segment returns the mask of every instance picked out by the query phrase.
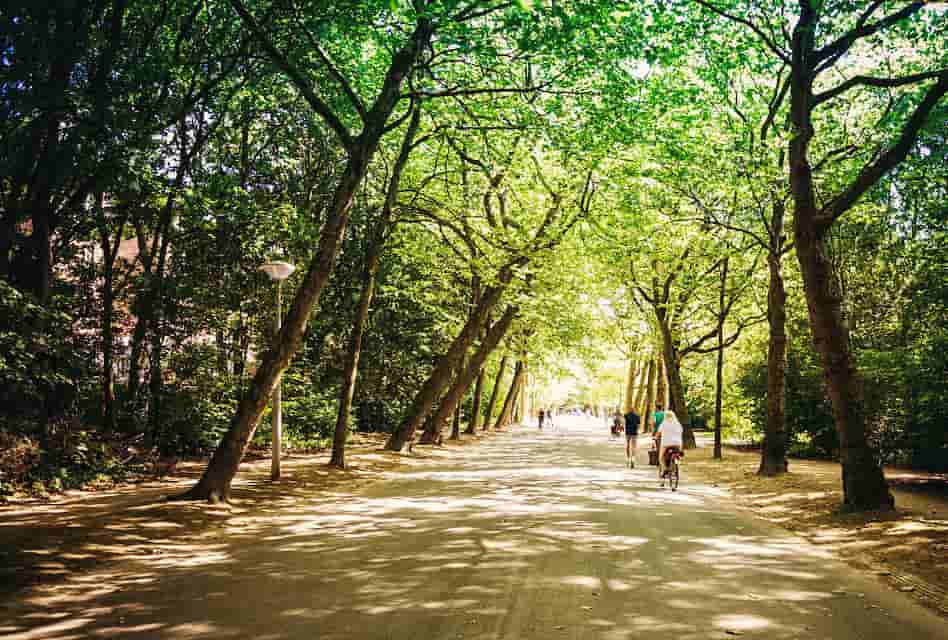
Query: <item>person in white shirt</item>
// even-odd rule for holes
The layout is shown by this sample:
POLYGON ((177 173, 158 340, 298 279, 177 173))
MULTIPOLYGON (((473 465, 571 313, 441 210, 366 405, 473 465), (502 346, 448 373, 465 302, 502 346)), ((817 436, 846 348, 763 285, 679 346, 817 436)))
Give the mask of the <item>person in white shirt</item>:
POLYGON ((666 461, 666 454, 669 449, 673 447, 683 450, 683 427, 675 414, 671 409, 664 412, 664 418, 655 433, 654 436, 658 442, 659 456, 659 476, 664 477, 666 461))

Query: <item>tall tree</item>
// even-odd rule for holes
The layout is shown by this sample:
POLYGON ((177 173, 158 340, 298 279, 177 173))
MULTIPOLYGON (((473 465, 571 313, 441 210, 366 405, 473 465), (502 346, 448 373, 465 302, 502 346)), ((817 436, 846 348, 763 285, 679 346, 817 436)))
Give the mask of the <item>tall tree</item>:
POLYGON ((330 466, 345 468, 345 444, 348 433, 350 415, 364 333, 375 288, 375 283, 386 238, 391 234, 391 227, 402 174, 408 161, 420 123, 421 109, 415 106, 392 171, 379 219, 369 239, 362 278, 362 285, 356 315, 350 335, 349 346, 341 387, 330 462, 330 466))
POLYGON ((289 78, 314 112, 333 130, 346 152, 346 165, 340 176, 331 204, 328 208, 316 251, 291 305, 274 345, 263 354, 252 383, 240 401, 229 428, 213 455, 199 482, 181 497, 186 499, 227 500, 232 482, 241 460, 276 384, 300 347, 310 314, 330 276, 348 220, 356 190, 365 176, 382 136, 391 128, 390 120, 402 97, 402 88, 430 43, 434 26, 430 18, 421 13, 415 20, 412 30, 396 48, 387 66, 381 85, 371 105, 366 107, 347 79, 325 58, 327 70, 336 81, 362 124, 362 130, 355 136, 333 108, 316 93, 313 82, 277 45, 259 22, 239 0, 231 0, 231 4, 273 65, 289 78))

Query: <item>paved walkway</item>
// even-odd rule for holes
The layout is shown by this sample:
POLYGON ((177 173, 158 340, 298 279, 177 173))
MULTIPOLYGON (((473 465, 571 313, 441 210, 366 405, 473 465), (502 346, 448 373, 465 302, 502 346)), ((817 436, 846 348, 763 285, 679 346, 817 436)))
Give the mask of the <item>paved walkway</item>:
POLYGON ((433 639, 562 638, 631 639, 663 634, 684 640, 747 637, 786 639, 948 638, 944 621, 900 594, 832 559, 828 552, 771 525, 730 509, 717 489, 688 482, 687 468, 680 491, 659 490, 651 468, 623 469, 623 447, 596 425, 561 420, 555 432, 518 429, 457 450, 460 454, 388 471, 380 481, 352 489, 340 484, 316 491, 303 485, 227 513, 195 505, 153 504, 154 490, 126 493, 69 510, 94 509, 96 527, 67 510, 32 518, 22 510, 0 511, 0 536, 8 536, 13 524, 30 533, 6 559, 17 562, 25 555, 42 558, 52 572, 38 584, 7 592, 0 604, 0 633, 12 640, 40 638, 310 638, 433 639), (73 535, 47 528, 49 522, 76 526, 73 535))

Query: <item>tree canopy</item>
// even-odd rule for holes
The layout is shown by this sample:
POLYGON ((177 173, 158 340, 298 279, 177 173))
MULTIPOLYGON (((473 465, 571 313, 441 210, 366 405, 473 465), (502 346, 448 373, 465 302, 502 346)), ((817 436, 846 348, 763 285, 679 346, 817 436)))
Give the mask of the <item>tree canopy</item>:
POLYGON ((940 3, 833 0, 464 1, 75 0, 4 7, 2 19, 0 207, 0 437, 24 455, 11 462, 1 492, 34 482, 70 487, 145 456, 211 455, 206 473, 187 498, 225 499, 245 451, 270 440, 269 397, 282 384, 287 448, 334 447, 333 464, 342 466, 351 429, 388 433, 388 449, 437 440, 453 416, 473 430, 527 418, 534 409, 585 405, 603 411, 671 405, 689 429, 716 418, 726 437, 762 442, 761 474, 783 473, 788 453, 839 459, 848 508, 865 509, 891 505, 879 465, 892 461, 943 470, 948 460, 948 215, 948 100, 948 13, 940 3), (273 258, 298 267, 283 285, 282 329, 272 332, 275 287, 258 268, 273 258))

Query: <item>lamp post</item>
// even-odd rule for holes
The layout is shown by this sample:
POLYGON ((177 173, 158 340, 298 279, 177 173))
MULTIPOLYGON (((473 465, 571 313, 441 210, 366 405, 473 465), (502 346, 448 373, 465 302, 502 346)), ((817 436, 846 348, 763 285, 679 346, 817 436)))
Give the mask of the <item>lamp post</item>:
MULTIPOLYGON (((278 480, 280 476, 280 462, 282 431, 281 391, 281 382, 278 381, 272 395, 272 449, 271 480, 278 480)), ((271 280, 277 282, 276 293, 276 309, 274 325, 274 341, 278 336, 281 328, 282 312, 282 282, 294 272, 295 266, 287 262, 281 261, 273 261, 261 265, 260 270, 265 272, 271 280)))

